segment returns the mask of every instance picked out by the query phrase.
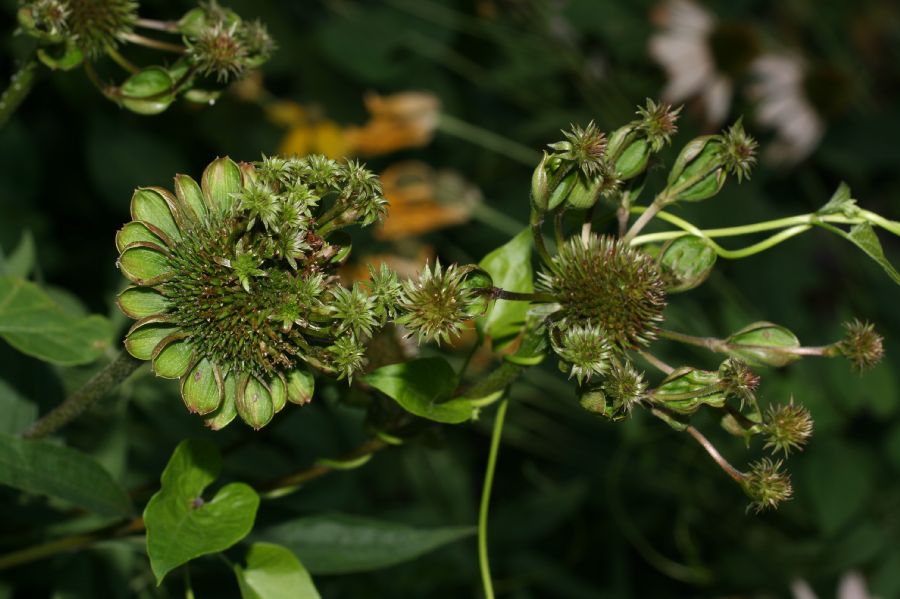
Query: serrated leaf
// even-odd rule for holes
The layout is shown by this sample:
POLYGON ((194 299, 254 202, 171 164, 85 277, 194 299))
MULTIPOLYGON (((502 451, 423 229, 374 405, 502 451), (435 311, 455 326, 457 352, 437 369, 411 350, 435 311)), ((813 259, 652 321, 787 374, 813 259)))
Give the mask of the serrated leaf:
POLYGON ((21 352, 46 361, 62 365, 88 364, 98 358, 111 343, 112 329, 107 318, 97 315, 79 318, 67 313, 57 306, 47 294, 36 285, 25 280, 9 277, 0 277, 0 336, 21 352))
POLYGON ((107 471, 90 457, 74 449, 40 440, 27 440, 0 433, 0 483, 27 492, 59 499, 105 516, 128 516, 133 510, 127 494, 113 479, 107 471))
MULTIPOLYGON (((487 254, 478 265, 489 273, 495 286, 510 291, 529 293, 533 291, 533 276, 531 260, 532 242, 532 233, 529 227, 518 234, 505 244, 487 254)), ((497 300, 481 322, 482 331, 494 340, 494 347, 499 348, 504 340, 509 340, 517 336, 524 326, 525 317, 529 306, 528 302, 503 300, 497 300)))
POLYGON ((221 457, 213 444, 206 440, 192 439, 181 442, 174 452, 161 477, 161 488, 149 501, 143 513, 147 531, 147 551, 158 585, 170 571, 199 556, 223 551, 243 539, 252 529, 259 503, 259 496, 250 486, 243 483, 232 483, 222 487, 209 502, 202 499, 201 492, 214 481, 221 469, 221 457))
POLYGON ((470 419, 474 409, 469 401, 458 399, 442 401, 450 397, 457 384, 457 377, 451 366, 442 358, 435 357, 412 360, 408 362, 384 366, 362 377, 363 381, 395 400, 403 408, 414 415, 438 422, 449 423, 460 423, 470 419))
POLYGON ((294 554, 287 548, 272 543, 254 543, 249 549, 246 560, 246 567, 234 566, 242 599, 319 599, 320 596, 308 572, 294 554))
POLYGON ((408 525, 343 514, 327 514, 296 519, 271 527, 255 536, 286 546, 295 554, 312 574, 338 574, 376 570, 412 560, 442 546, 470 536, 475 532, 474 527, 464 526, 432 528, 416 528, 408 525))

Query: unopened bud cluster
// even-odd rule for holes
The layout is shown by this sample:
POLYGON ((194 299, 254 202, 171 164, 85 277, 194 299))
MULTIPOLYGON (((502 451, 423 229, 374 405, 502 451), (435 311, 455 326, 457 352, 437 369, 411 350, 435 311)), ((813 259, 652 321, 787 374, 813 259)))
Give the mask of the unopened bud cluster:
POLYGON ((202 78, 214 78, 217 84, 224 84, 265 63, 276 48, 264 25, 257 21, 249 22, 213 0, 189 11, 178 21, 155 21, 138 18, 138 3, 132 0, 32 0, 23 4, 17 13, 20 30, 38 43, 37 56, 44 65, 55 70, 67 70, 95 62, 106 56, 129 71, 129 76, 119 85, 101 84, 94 74, 91 80, 107 98, 136 113, 154 114, 164 111, 180 94, 190 101, 212 102, 219 91, 201 88, 202 78), (119 51, 124 45, 140 46, 181 56, 167 66, 134 66, 119 51), (161 33, 180 37, 179 43, 136 32, 142 28, 155 35, 161 33))

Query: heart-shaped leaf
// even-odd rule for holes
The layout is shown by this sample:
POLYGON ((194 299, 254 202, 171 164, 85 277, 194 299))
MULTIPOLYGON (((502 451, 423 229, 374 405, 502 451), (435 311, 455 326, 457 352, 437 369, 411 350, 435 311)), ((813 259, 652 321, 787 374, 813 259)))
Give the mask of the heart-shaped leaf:
MULTIPOLYGON (((486 255, 478 265, 489 273, 495 285, 509 291, 522 292, 533 292, 533 279, 531 263, 532 235, 530 228, 521 232, 505 244, 486 255)), ((492 337, 495 348, 501 347, 503 341, 508 341, 517 336, 522 329, 529 306, 528 302, 503 300, 497 300, 484 318, 481 326, 485 334, 492 337)))
POLYGON ((65 312, 38 286, 25 280, 11 277, 0 277, 0 336, 19 351, 46 361, 62 365, 72 365, 89 363, 97 359, 110 344, 112 332, 109 320, 98 315, 79 318, 65 312))
POLYGON ((235 570, 242 598, 247 599, 321 599, 308 572, 294 554, 287 548, 269 543, 254 543, 250 548, 247 555, 245 568, 236 565, 235 570))
POLYGON ((411 560, 447 544, 472 535, 475 531, 474 527, 464 526, 429 528, 418 528, 404 524, 344 514, 325 514, 291 520, 274 526, 255 536, 282 544, 295 553, 312 574, 336 574, 369 571, 387 567, 411 560))
POLYGON ((150 500, 144 512, 144 519, 147 531, 147 550, 158 585, 168 572, 197 557, 225 550, 244 538, 252 528, 259 503, 259 496, 251 487, 243 483, 231 483, 220 489, 211 500, 206 501, 200 496, 204 489, 214 481, 221 469, 221 457, 213 444, 205 440, 191 439, 179 444, 162 474, 160 490, 150 500))
POLYGON ((127 495, 106 470, 90 457, 76 450, 45 441, 31 440, 0 434, 0 483, 23 491, 60 499, 102 515, 111 516, 128 516, 133 508, 127 495))
POLYGON ((435 357, 418 359, 407 362, 382 367, 363 377, 364 381, 390 397, 412 414, 438 422, 451 423, 460 423, 470 419, 473 413, 473 407, 469 401, 457 399, 442 401, 450 397, 457 384, 457 377, 451 366, 444 359, 435 357))

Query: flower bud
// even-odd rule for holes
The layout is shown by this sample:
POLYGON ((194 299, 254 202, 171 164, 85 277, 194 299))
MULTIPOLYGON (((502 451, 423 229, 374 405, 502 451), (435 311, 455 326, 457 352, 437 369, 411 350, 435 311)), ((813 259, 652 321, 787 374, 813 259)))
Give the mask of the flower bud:
POLYGON ((800 343, 796 336, 788 329, 779 325, 768 322, 756 322, 729 336, 726 340, 723 348, 729 355, 742 359, 749 365, 783 367, 799 359, 791 350, 800 347, 800 343))
POLYGON ((718 382, 718 373, 688 367, 681 367, 669 374, 652 394, 652 399, 656 402, 662 403, 668 409, 679 414, 691 414, 695 412, 703 405, 708 405, 719 408, 724 405, 726 397, 721 391, 718 382))
POLYGON ((702 238, 689 235, 672 240, 662 247, 659 258, 660 271, 668 292, 682 292, 698 287, 707 279, 715 264, 717 257, 715 250, 706 243, 702 238))
POLYGON ((844 324, 846 331, 845 339, 836 344, 837 351, 851 361, 855 370, 861 373, 877 365, 883 357, 883 339, 874 329, 872 324, 854 319, 853 321, 844 324))
POLYGON ((759 384, 759 377, 750 370, 746 363, 737 358, 730 358, 721 363, 718 373, 718 383, 726 396, 737 397, 740 401, 742 409, 745 402, 755 406, 756 402, 755 391, 759 384))
POLYGON ((276 411, 270 387, 265 385, 253 375, 243 375, 238 381, 236 404, 237 413, 245 423, 258 430, 270 422, 276 411))
POLYGON ((698 138, 690 142, 683 148, 670 172, 666 192, 669 196, 669 201, 700 201, 716 195, 724 185, 727 175, 723 167, 721 141, 719 136, 712 135, 698 138))
POLYGON ((599 327, 587 325, 577 325, 562 331, 558 331, 550 337, 554 350, 561 359, 561 368, 569 372, 569 378, 575 377, 580 385, 594 375, 603 375, 607 369, 611 349, 604 333, 599 327))
POLYGON ((533 209, 544 213, 548 208, 550 193, 549 185, 550 175, 548 172, 548 155, 545 151, 541 160, 533 172, 531 183, 531 198, 533 209))

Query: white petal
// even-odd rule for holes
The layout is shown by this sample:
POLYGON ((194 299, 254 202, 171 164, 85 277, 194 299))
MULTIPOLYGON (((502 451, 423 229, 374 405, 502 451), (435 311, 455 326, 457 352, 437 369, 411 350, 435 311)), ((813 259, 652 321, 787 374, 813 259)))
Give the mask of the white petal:
POLYGON ((729 79, 719 76, 704 90, 703 98, 709 123, 714 124, 718 124, 725 120, 728 115, 730 107, 732 95, 732 85, 729 79))

